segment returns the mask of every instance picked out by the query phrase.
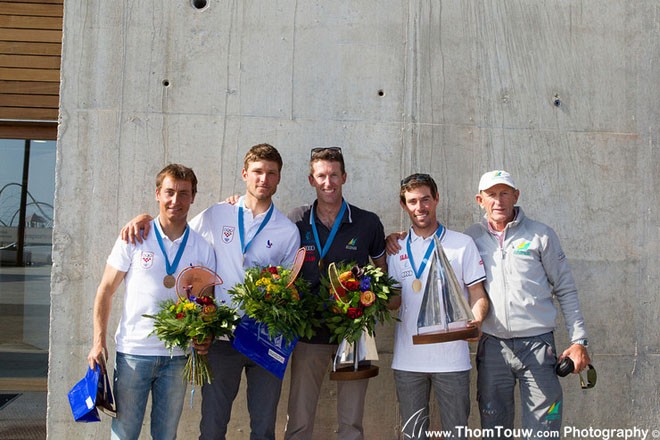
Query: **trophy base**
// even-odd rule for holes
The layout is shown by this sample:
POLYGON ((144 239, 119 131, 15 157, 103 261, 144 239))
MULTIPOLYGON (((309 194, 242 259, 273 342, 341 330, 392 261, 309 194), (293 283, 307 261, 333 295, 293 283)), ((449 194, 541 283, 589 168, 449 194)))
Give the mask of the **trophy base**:
POLYGON ((356 380, 365 379, 377 376, 379 372, 379 367, 374 365, 367 365, 363 366, 359 366, 356 371, 353 366, 345 367, 340 368, 335 371, 330 371, 330 380, 356 380))
POLYGON ((459 329, 435 332, 424 334, 413 335, 413 344, 417 345, 422 344, 442 343, 459 340, 463 340, 478 337, 479 333, 479 329, 473 325, 468 325, 467 327, 459 329))

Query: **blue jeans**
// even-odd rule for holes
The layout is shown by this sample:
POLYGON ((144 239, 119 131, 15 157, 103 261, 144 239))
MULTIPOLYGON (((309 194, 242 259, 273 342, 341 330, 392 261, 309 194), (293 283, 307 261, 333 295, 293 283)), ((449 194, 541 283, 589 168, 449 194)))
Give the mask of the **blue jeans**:
POLYGON ((402 423, 402 431, 404 438, 417 439, 427 439, 426 435, 429 425, 429 407, 430 391, 432 386, 439 407, 442 429, 452 431, 451 439, 466 439, 466 433, 464 429, 459 430, 455 427, 467 427, 470 409, 469 388, 470 388, 469 371, 437 373, 428 373, 393 370, 402 423))
POLYGON ((216 440, 225 439, 226 434, 231 415, 232 404, 238 392, 242 374, 244 369, 247 381, 247 404, 250 417, 250 440, 274 440, 277 411, 281 390, 282 381, 277 377, 233 348, 230 341, 216 340, 209 350, 208 358, 214 378, 211 384, 204 384, 202 390, 202 415, 200 424, 201 440, 211 439, 216 440))
POLYGON ((536 435, 540 431, 554 431, 559 439, 562 417, 562 389, 555 371, 556 357, 554 338, 551 332, 536 336, 523 338, 501 339, 487 334, 483 334, 478 347, 476 360, 478 372, 478 397, 482 428, 496 430, 489 438, 496 439, 499 427, 499 432, 513 428, 515 410, 514 403, 514 387, 518 381, 522 408, 522 429, 532 429, 532 435, 527 438, 549 438, 545 435, 536 435))
POLYGON ((117 407, 117 417, 112 420, 112 439, 131 440, 139 437, 142 426, 148 395, 152 392, 151 423, 151 437, 156 440, 176 438, 178 424, 182 411, 187 384, 183 380, 182 374, 186 361, 186 356, 143 356, 127 354, 117 352, 116 357, 114 380, 114 395, 117 407))

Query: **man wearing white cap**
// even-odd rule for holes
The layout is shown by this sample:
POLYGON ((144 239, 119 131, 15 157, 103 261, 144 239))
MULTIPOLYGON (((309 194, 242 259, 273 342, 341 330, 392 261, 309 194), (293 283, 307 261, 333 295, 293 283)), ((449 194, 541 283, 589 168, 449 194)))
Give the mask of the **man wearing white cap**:
POLYGON ((555 431, 558 439, 562 416, 562 390, 554 368, 558 360, 568 357, 574 362, 576 373, 586 368, 590 362, 587 350, 587 336, 575 284, 565 255, 556 234, 549 226, 527 218, 520 207, 515 206, 520 193, 511 175, 504 170, 486 172, 480 179, 476 201, 485 211, 485 218, 465 231, 475 242, 483 259, 487 277, 485 287, 491 302, 490 311, 482 325, 482 334, 477 351, 478 393, 482 429, 493 429, 494 437, 504 437, 505 430, 513 428, 514 412, 514 388, 517 380, 520 389, 522 410, 522 428, 533 430, 530 438, 554 436, 539 431, 555 431), (553 295, 557 298, 572 344, 557 357, 553 334, 557 310, 553 302, 553 295))

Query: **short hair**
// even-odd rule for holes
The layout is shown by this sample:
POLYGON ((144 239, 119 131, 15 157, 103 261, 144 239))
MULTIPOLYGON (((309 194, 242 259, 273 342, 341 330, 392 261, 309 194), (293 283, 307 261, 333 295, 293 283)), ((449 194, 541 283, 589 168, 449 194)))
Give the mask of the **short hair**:
POLYGON ((401 180, 400 197, 401 202, 405 204, 406 201, 405 196, 405 192, 408 192, 422 186, 426 186, 430 188, 432 197, 435 199, 438 195, 438 191, 436 183, 432 177, 428 174, 419 173, 415 173, 401 180))
POLYGON ((277 149, 269 144, 263 143, 252 146, 246 154, 244 158, 244 169, 247 170, 250 163, 260 161, 269 161, 274 162, 278 165, 278 169, 281 173, 283 162, 281 156, 277 149))
POLYGON ((309 164, 310 168, 310 175, 313 175, 313 164, 318 161, 338 162, 340 164, 340 168, 342 175, 345 174, 345 166, 342 151, 340 147, 334 147, 316 147, 311 150, 310 160, 309 164))
POLYGON ((172 179, 187 181, 191 183, 192 187, 192 194, 195 195, 197 191, 197 185, 198 181, 194 171, 190 168, 180 164, 173 163, 168 165, 160 171, 156 177, 156 188, 160 190, 163 180, 168 176, 174 178, 172 179))

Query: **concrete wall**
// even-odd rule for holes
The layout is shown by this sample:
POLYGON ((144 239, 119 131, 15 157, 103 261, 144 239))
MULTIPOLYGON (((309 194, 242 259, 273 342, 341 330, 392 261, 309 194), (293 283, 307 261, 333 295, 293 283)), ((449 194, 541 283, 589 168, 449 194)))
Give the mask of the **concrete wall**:
MULTIPOLYGON (((440 217, 449 228, 461 230, 481 216, 473 198, 481 172, 502 167, 513 173, 522 188, 521 203, 528 215, 555 226, 574 269, 592 342, 592 359, 600 374, 597 388, 582 392, 575 377, 565 378, 565 425, 586 428, 659 428, 657 383, 660 375, 658 318, 659 186, 660 54, 660 3, 656 0, 611 0, 517 1, 513 0, 393 1, 256 1, 208 0, 208 8, 196 11, 188 0, 132 1, 66 0, 65 11, 52 287, 48 426, 49 438, 95 438, 108 435, 109 423, 82 425, 72 423, 65 392, 83 375, 91 338, 91 308, 104 262, 121 225, 138 212, 155 210, 153 176, 167 162, 181 162, 195 168, 202 185, 192 213, 244 188, 239 176, 243 154, 253 143, 270 142, 280 150, 286 163, 275 203, 284 211, 314 198, 305 178, 309 149, 316 145, 342 145, 348 162, 345 194, 350 202, 379 213, 388 232, 408 226, 397 203, 398 179, 412 172, 431 172, 441 187, 440 217)), ((371 382, 365 419, 367 439, 397 439, 398 414, 391 373, 392 330, 388 327, 379 333, 381 375, 371 382)), ((318 438, 332 438, 335 421, 335 389, 329 384, 324 387, 317 419, 318 438)), ((236 402, 230 438, 247 438, 250 429, 242 396, 236 402)), ((180 429, 180 438, 196 437, 200 397, 198 392, 193 409, 186 407, 180 429)), ((279 426, 283 427, 288 383, 285 379, 279 426)), ((478 427, 478 412, 474 405, 470 427, 478 427)), ((558 335, 559 345, 567 343, 563 323, 558 335)))

